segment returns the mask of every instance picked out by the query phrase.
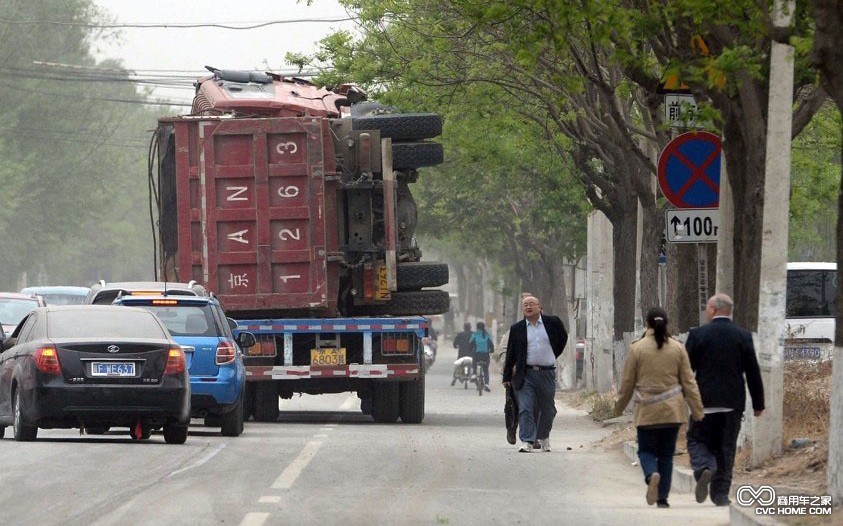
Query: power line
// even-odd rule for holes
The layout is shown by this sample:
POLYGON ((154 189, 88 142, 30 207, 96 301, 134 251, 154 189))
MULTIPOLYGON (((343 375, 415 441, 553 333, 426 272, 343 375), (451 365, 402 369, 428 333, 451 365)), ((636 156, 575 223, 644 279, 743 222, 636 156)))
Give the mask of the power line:
POLYGON ((35 20, 22 20, 0 19, 0 23, 15 25, 40 25, 74 27, 80 27, 96 29, 122 29, 126 28, 139 29, 179 29, 214 28, 236 30, 250 30, 275 25, 302 23, 328 23, 352 21, 358 20, 357 16, 344 18, 317 18, 278 20, 256 23, 243 22, 250 25, 231 25, 219 23, 132 23, 110 24, 98 24, 79 22, 70 22, 35 20))

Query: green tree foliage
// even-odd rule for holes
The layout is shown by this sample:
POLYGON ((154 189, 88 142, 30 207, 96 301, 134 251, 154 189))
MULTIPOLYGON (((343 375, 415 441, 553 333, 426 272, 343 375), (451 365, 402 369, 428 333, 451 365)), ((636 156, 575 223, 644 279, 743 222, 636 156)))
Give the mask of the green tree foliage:
POLYGON ((4 117, 0 129, 0 181, 4 190, 0 195, 0 227, 4 233, 4 249, 0 254, 3 271, 0 284, 4 290, 15 290, 25 272, 29 284, 89 284, 97 278, 114 279, 152 275, 152 243, 146 204, 146 161, 148 130, 154 126, 154 114, 143 106, 131 82, 102 82, 98 75, 107 69, 112 77, 120 74, 119 64, 111 62, 96 64, 89 50, 95 39, 108 37, 81 24, 105 20, 92 2, 85 0, 35 0, 27 2, 0 0, 0 49, 7 50, 0 54, 0 113, 4 117))

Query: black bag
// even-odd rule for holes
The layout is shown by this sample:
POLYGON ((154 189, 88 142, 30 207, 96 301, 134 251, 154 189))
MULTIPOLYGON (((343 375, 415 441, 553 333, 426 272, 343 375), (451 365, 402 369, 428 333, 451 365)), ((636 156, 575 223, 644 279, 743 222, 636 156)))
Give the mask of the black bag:
POLYGON ((505 388, 505 404, 504 411, 505 421, 507 429, 515 428, 518 424, 518 414, 519 412, 517 398, 511 385, 505 388))

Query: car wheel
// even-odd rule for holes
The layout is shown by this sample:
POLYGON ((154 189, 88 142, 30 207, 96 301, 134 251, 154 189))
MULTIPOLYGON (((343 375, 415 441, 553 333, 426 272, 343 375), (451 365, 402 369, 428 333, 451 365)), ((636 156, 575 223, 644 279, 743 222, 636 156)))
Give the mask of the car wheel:
POLYGON ((5 434, 5 426, 0 426, 0 439, 4 438, 5 434))
POLYGON ((221 436, 236 437, 243 433, 244 425, 244 406, 245 390, 242 391, 237 403, 233 409, 227 413, 223 414, 221 420, 221 436))
POLYGON ((188 426, 181 424, 171 424, 169 423, 164 425, 163 432, 166 444, 185 444, 188 434, 188 426))
POLYGON ((38 430, 37 426, 28 425, 24 421, 22 406, 22 397, 19 389, 15 391, 14 398, 14 422, 13 427, 15 441, 33 441, 36 439, 38 430))
POLYGON ((104 435, 110 430, 110 426, 86 426, 85 429, 86 434, 91 435, 104 435))
POLYGON ((413 262, 405 262, 403 263, 398 263, 396 269, 396 278, 399 291, 416 290, 427 287, 438 287, 449 283, 449 271, 447 263, 413 262))

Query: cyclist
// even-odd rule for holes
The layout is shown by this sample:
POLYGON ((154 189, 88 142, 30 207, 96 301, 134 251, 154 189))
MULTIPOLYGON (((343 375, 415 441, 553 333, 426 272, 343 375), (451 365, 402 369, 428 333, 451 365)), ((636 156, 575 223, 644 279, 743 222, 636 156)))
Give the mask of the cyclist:
POLYGON ((477 366, 481 366, 485 381, 484 391, 491 392, 488 385, 489 377, 489 369, 490 355, 494 348, 491 336, 486 330, 484 322, 477 322, 476 326, 476 330, 472 335, 470 339, 470 345, 474 357, 475 369, 475 375, 477 366))

